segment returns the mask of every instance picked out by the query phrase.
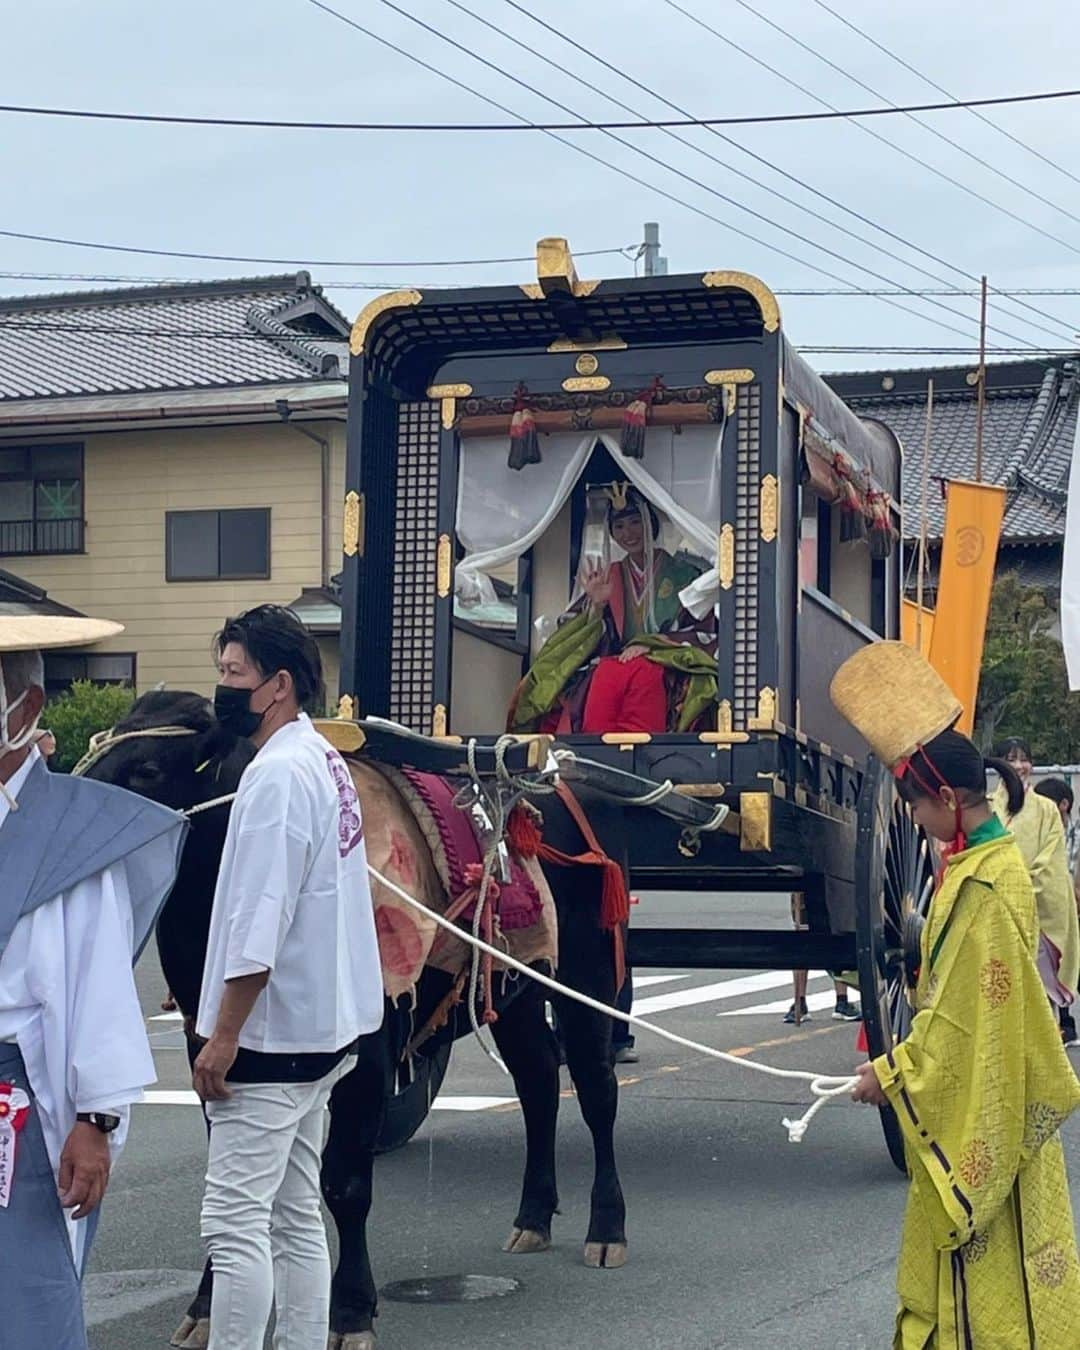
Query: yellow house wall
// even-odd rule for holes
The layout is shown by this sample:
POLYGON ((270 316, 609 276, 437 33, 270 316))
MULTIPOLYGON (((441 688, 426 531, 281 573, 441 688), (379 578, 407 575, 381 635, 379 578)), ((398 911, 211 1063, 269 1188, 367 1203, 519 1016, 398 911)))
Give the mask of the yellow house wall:
MULTIPOLYGON (((123 622, 125 633, 90 650, 136 653, 136 682, 141 692, 163 681, 170 688, 211 692, 216 679, 209 655, 210 639, 225 617, 262 602, 290 603, 304 588, 320 585, 321 478, 319 445, 286 425, 262 424, 253 426, 183 429, 92 435, 84 438, 85 554, 9 558, 0 561, 25 579, 46 589, 51 598, 92 615, 123 622), (245 581, 165 582, 165 517, 168 510, 270 507, 270 579, 245 581)), ((340 569, 340 508, 344 469, 344 426, 333 422, 305 424, 331 441, 328 559, 331 573, 340 569)), ((329 700, 337 701, 337 637, 319 640, 326 664, 329 700)))

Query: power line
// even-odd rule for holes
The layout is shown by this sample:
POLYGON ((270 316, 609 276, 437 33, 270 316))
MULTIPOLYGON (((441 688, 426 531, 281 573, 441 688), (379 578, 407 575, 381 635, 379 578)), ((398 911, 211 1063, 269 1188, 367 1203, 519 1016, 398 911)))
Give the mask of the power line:
MULTIPOLYGON (((885 281, 894 286, 902 286, 902 284, 863 264, 858 263, 833 249, 776 221, 771 217, 724 193, 690 174, 638 147, 636 152, 652 162, 703 189, 727 204, 776 229, 838 260, 863 272, 879 281, 885 281)), ((590 89, 600 92, 606 98, 618 106, 635 113, 637 111, 614 96, 600 90, 588 81, 568 71, 551 57, 508 33, 492 21, 475 12, 459 0, 445 0, 451 7, 467 15, 475 21, 480 23, 517 47, 526 51, 553 68, 569 75, 579 83, 590 89)), ((572 115, 576 115, 575 110, 571 108, 523 81, 517 80, 523 87, 543 98, 555 106, 572 115)), ((478 61, 505 76, 506 73, 489 61, 443 35, 439 34, 447 41, 465 51, 478 61)), ((665 134, 697 150, 715 163, 720 164, 725 170, 729 167, 715 157, 695 146, 673 131, 666 131, 665 134)), ((510 6, 527 17, 560 36, 558 30, 552 28, 542 20, 536 19, 525 9, 514 0, 506 0, 510 6)), ((966 315, 937 299, 930 299, 928 303, 948 313, 966 320, 966 315)), ((994 331, 1021 343, 1028 339, 994 326, 994 331)), ((607 132, 605 134, 620 144, 634 149, 633 145, 615 133, 607 132)), ((383 4, 399 13, 403 13, 392 0, 380 0, 383 4)), ((430 27, 409 14, 413 22, 424 28, 430 27)), ((861 239, 863 243, 884 252, 870 241, 861 239)), ((831 228, 844 228, 827 221, 831 228)), ((1060 340, 1060 333, 1050 333, 1050 335, 1060 340)), ((564 39, 573 45, 578 46, 572 39, 564 39)), ((950 325, 944 325, 954 331, 959 331, 950 325)), ((600 58, 595 58, 603 64, 608 65, 600 58)), ((903 306, 899 306, 907 312, 912 312, 903 306)), ((815 270, 824 271, 825 269, 816 268, 815 270)), ((893 261, 898 261, 893 254, 893 261)), ((830 274, 835 280, 835 274, 830 274)), ((743 173, 742 177, 749 177, 743 173)), ((758 186, 764 186, 758 182, 758 186)))
MULTIPOLYGON (((310 4, 463 91, 476 97, 509 116, 525 120, 512 109, 427 61, 320 0, 307 0, 310 4)), ((667 200, 758 244, 762 242, 748 232, 673 193, 630 172, 554 132, 545 132, 550 138, 621 176, 638 187, 645 187, 667 200)), ((498 68, 437 29, 385 0, 381 0, 387 7, 502 75, 498 68)), ((777 245, 767 245, 774 252, 833 280, 842 282, 846 279, 777 245)), ((893 307, 966 337, 962 331, 949 324, 911 309, 894 300, 887 300, 893 307)), ((549 102, 555 102, 538 90, 522 85, 549 102)), ((631 145, 612 133, 605 134, 625 145, 631 145)), ((699 181, 680 173, 681 177, 695 183, 699 181)), ((731 204, 743 209, 734 199, 726 198, 731 204)), ((702 183, 706 191, 714 191, 702 183)))
MULTIPOLYGON (((818 5, 840 22, 932 88, 948 98, 954 97, 950 91, 861 28, 844 15, 834 9, 823 0, 814 0, 818 5)), ((1080 178, 1058 161, 1052 159, 1028 143, 975 109, 974 105, 968 105, 968 112, 1021 148, 1079 185, 1080 178)), ((907 111, 921 111, 913 108, 907 111)))
MULTIPOLYGON (((713 136, 822 200, 899 243, 971 281, 980 281, 978 277, 926 250, 820 190, 715 128, 706 127, 713 136)), ((711 154, 702 147, 668 129, 666 135, 761 189, 878 252, 940 283, 947 284, 945 278, 917 264, 904 261, 882 246, 711 154)), ((668 107, 686 116, 690 115, 687 110, 537 16, 514 0, 505 0, 509 6, 584 55, 668 107)), ((560 66, 564 73, 597 92, 616 106, 634 114, 638 110, 560 66)), ((1070 324, 1036 306, 1021 302, 1021 307, 1049 320, 1060 328, 1071 328, 1070 324)), ((1060 334, 1033 322, 1014 310, 1004 309, 1004 313, 1027 323, 1040 332, 1060 339, 1060 334)))
MULTIPOLYGON (((480 266, 535 262, 535 255, 474 259, 434 260, 401 262, 282 258, 277 258, 195 252, 88 241, 5 229, 0 229, 0 237, 114 252, 209 261, 237 262, 294 267, 368 267, 407 268, 480 266)), ((577 256, 625 255, 628 246, 582 251, 577 256)))
MULTIPOLYGON (((0 331, 64 333, 112 337, 120 337, 269 342, 283 340, 307 341, 310 345, 343 344, 347 339, 315 339, 311 335, 286 333, 276 334, 193 328, 172 329, 146 326, 117 327, 108 325, 37 321, 10 320, 0 315, 0 331)), ((798 351, 819 353, 858 352, 882 354, 950 354, 978 356, 979 348, 975 346, 891 346, 867 344, 855 346, 827 345, 799 346, 798 351)), ((1074 358, 1080 355, 1079 349, 1015 347, 987 347, 988 352, 996 356, 1017 355, 1032 359, 1053 357, 1074 358)))
MULTIPOLYGON (((132 286, 145 285, 206 285, 223 279, 219 278, 122 274, 0 271, 0 279, 47 281, 71 281, 132 286)), ((879 298, 887 296, 931 296, 974 298, 980 295, 979 289, 954 287, 906 289, 806 288, 777 288, 772 293, 781 298, 879 298)), ((394 281, 375 281, 335 278, 327 285, 340 290, 432 289, 427 283, 413 279, 394 281)), ((1010 298, 1021 296, 1079 297, 1080 288, 995 288, 993 294, 1010 298)), ((441 281, 439 289, 467 289, 463 286, 450 286, 441 281)))
MULTIPOLYGON (((1080 217, 1016 179, 995 165, 908 111, 905 116, 949 146, 1018 189, 1080 224, 1080 217)), ((746 0, 736 0, 737 4, 837 73, 892 107, 896 107, 892 100, 836 62, 813 47, 756 8, 746 0)))
POLYGON ((320 131, 431 133, 490 133, 546 131, 663 129, 673 127, 733 126, 796 123, 955 110, 974 110, 982 107, 1025 104, 1080 97, 1080 88, 963 100, 950 94, 947 101, 829 111, 724 117, 600 122, 596 121, 495 123, 349 122, 326 120, 299 120, 114 111, 46 106, 0 104, 0 113, 53 118, 187 126, 320 131))
MULTIPOLYGON (((983 194, 860 122, 856 121, 854 125, 894 151, 986 205, 1074 253, 1080 254, 1080 248, 1053 234, 983 194)), ((829 110, 836 111, 833 105, 737 43, 675 0, 662 0, 665 4, 740 52, 759 65, 829 110)), ((772 27, 777 27, 772 21, 765 19, 772 27)), ((745 0, 735 0, 745 6, 745 0)), ((805 46, 795 38, 790 39, 805 46)), ((787 35, 786 30, 777 29, 787 35)))

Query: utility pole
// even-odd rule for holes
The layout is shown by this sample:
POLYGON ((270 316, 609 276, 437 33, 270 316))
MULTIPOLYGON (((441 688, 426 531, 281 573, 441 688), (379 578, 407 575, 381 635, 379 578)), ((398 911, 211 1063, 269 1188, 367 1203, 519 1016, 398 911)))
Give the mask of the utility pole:
POLYGON ((644 262, 644 276, 662 276, 668 274, 668 260, 660 254, 659 224, 655 222, 647 222, 644 226, 644 243, 642 247, 644 262))

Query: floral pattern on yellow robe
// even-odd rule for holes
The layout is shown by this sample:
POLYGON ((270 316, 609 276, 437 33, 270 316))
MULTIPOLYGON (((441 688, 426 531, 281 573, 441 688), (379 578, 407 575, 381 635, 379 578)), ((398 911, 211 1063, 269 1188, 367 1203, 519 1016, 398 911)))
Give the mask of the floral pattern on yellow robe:
POLYGON ((932 905, 923 937, 916 1012, 909 1037, 873 1066, 903 1128, 910 1182, 897 1280, 900 1305, 893 1350, 1061 1350, 1077 1344, 1080 1325, 1080 1272, 1059 1126, 1080 1103, 1080 1087, 1065 1052, 1035 964, 1038 935, 1032 886, 1013 839, 999 837, 953 856, 932 905))

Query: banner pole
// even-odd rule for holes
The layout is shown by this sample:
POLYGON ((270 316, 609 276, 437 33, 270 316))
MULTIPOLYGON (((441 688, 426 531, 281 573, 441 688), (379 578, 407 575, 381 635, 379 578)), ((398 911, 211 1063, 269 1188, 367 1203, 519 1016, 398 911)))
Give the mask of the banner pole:
POLYGON ((921 482, 921 513, 920 522, 916 595, 917 612, 916 617, 916 650, 922 652, 922 623, 924 603, 924 581, 926 566, 928 519, 928 496, 929 462, 934 394, 934 379, 929 379, 927 385, 927 402, 921 482))
POLYGON ((987 278, 984 274, 981 280, 980 329, 979 362, 977 392, 975 461, 975 482, 982 483, 984 413, 985 409, 986 379, 987 290, 987 278))

